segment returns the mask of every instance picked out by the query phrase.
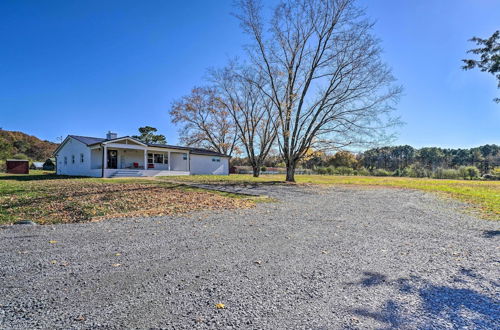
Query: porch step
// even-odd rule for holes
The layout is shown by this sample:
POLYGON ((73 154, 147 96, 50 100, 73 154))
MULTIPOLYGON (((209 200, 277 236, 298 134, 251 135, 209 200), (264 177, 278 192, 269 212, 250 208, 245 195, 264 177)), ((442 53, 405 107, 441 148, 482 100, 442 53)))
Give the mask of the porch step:
POLYGON ((119 170, 115 172, 110 176, 111 178, 118 177, 139 177, 143 176, 141 171, 139 170, 119 170))

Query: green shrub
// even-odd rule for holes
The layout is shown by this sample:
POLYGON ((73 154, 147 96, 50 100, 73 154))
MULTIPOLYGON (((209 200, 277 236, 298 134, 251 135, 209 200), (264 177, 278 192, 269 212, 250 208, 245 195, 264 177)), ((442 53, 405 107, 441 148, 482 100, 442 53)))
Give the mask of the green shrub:
POLYGON ((365 176, 369 176, 370 174, 370 173, 366 168, 362 167, 355 171, 357 173, 354 175, 365 176))
POLYGON ((325 169, 327 174, 330 175, 334 175, 335 173, 335 169, 332 167, 328 167, 325 169))
POLYGON ((372 175, 377 176, 391 176, 392 174, 392 172, 382 169, 376 169, 372 171, 372 175))
POLYGON ((421 166, 417 164, 413 164, 409 167, 408 172, 408 176, 411 177, 421 178, 426 177, 430 177, 432 173, 428 170, 421 166))
POLYGON ((335 173, 339 174, 340 175, 353 175, 354 170, 352 168, 344 166, 340 166, 335 169, 335 173))
POLYGON ((471 179, 471 180, 479 177, 480 172, 479 171, 475 166, 460 166, 458 170, 460 174, 460 178, 461 177, 464 179, 471 179))
POLYGON ((461 177, 461 175, 459 171, 455 169, 447 169, 439 168, 434 172, 433 177, 437 179, 460 179, 461 177))
POLYGON ((410 177, 410 168, 408 167, 406 167, 402 169, 401 174, 402 177, 410 177))
POLYGON ((404 175, 403 174, 404 170, 403 169, 399 169, 399 168, 395 170, 392 175, 396 177, 400 177, 404 175))
POLYGON ((267 170, 266 166, 262 166, 261 168, 261 172, 266 172, 267 170))
POLYGON ((23 160, 28 159, 27 155, 26 155, 22 153, 18 153, 14 155, 13 154, 12 159, 21 159, 23 160))
POLYGON ((320 175, 324 175, 327 174, 327 169, 323 167, 320 167, 316 168, 316 173, 320 175))

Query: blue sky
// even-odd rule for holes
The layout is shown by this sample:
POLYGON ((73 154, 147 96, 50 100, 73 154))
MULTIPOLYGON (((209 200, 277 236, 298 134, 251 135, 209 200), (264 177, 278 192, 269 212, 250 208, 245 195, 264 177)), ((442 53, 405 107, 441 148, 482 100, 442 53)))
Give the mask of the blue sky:
MULTIPOLYGON (((187 1, 54 1, 0 1, 0 127, 9 130, 18 130, 49 140, 69 134, 103 136, 108 129, 123 135, 134 135, 138 127, 148 125, 157 127, 167 138, 169 143, 177 143, 178 128, 171 124, 168 112, 172 101, 188 93, 193 86, 202 84, 207 67, 224 65, 227 59, 242 54, 241 46, 248 42, 231 13, 232 1, 213 0, 187 1)), ((487 37, 500 27, 500 0, 429 0, 411 1, 389 0, 363 0, 359 3, 365 7, 369 17, 377 21, 375 33, 382 41, 384 57, 405 90, 397 111, 406 125, 400 128, 396 144, 409 144, 415 146, 469 147, 489 143, 500 144, 500 105, 491 100, 500 94, 493 76, 479 71, 461 71, 461 60, 473 44, 466 41, 473 36, 487 37)))

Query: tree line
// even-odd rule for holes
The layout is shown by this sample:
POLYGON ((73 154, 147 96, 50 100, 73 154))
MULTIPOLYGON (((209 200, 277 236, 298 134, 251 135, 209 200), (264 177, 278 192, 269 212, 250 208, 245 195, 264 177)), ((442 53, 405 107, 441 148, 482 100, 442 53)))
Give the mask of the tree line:
MULTIPOLYGON (((441 148, 435 147, 414 148, 408 145, 396 146, 389 146, 369 149, 363 152, 353 153, 345 150, 330 154, 320 151, 310 151, 300 163, 300 168, 309 170, 313 173, 322 174, 357 175, 398 176, 446 178, 450 179, 469 178, 477 178, 481 176, 491 179, 500 179, 500 146, 493 144, 488 144, 479 147, 464 149, 441 148)), ((264 167, 281 167, 285 165, 278 155, 268 157, 264 163, 264 167)), ((246 158, 234 158, 232 161, 233 165, 245 166, 249 164, 246 158)))
POLYGON ((30 159, 36 161, 44 161, 50 157, 51 157, 58 144, 48 141, 41 140, 36 137, 20 132, 0 129, 0 160, 4 160, 9 158, 22 159, 30 159))

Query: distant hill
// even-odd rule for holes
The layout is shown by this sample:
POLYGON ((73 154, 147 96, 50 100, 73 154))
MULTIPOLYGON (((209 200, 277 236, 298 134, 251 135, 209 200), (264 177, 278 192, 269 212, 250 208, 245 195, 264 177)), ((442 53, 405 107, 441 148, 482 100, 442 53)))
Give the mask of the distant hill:
POLYGON ((2 130, 0 128, 0 159, 16 158, 20 158, 24 155, 29 159, 35 161, 43 161, 52 156, 53 151, 57 148, 58 144, 48 141, 41 140, 37 137, 26 134, 22 132, 2 130))

